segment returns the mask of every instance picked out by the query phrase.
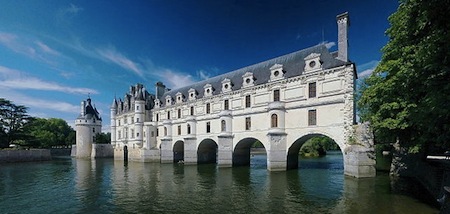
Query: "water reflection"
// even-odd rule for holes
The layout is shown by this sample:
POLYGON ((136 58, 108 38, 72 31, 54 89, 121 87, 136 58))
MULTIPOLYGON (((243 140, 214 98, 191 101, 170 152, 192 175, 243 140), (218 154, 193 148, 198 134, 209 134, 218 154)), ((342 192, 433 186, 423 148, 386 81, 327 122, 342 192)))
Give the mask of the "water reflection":
POLYGON ((185 165, 171 164, 123 162, 106 159, 91 160, 71 159, 41 163, 10 165, 0 167, 0 189, 0 210, 5 213, 136 213, 343 213, 437 213, 437 210, 406 196, 391 193, 389 178, 385 175, 380 175, 375 178, 361 179, 348 178, 343 175, 342 156, 338 154, 316 159, 299 159, 300 169, 284 172, 270 172, 265 169, 266 156, 253 156, 250 167, 218 168, 214 165, 185 165))

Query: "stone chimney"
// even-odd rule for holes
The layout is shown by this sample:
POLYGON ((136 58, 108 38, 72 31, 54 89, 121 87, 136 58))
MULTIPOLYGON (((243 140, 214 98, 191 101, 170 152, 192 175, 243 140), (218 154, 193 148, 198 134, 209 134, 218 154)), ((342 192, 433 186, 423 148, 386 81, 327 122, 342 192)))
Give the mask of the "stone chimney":
POLYGON ((166 91, 166 87, 162 82, 158 82, 155 84, 156 88, 156 97, 157 99, 161 99, 163 95, 166 91))
POLYGON ((338 28, 338 54, 337 58, 344 61, 348 61, 348 27, 350 26, 350 22, 348 12, 346 12, 341 14, 336 17, 338 28))

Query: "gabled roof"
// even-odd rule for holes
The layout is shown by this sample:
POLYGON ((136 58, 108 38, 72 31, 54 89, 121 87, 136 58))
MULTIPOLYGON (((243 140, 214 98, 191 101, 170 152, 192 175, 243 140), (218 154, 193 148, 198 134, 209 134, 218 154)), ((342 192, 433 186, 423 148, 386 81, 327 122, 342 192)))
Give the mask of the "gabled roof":
MULTIPOLYGON (((236 90, 241 89, 243 82, 242 76, 247 72, 251 72, 256 79, 254 85, 266 84, 270 78, 270 68, 275 64, 279 64, 283 65, 283 70, 286 71, 285 76, 287 78, 301 75, 304 71, 305 63, 304 58, 313 53, 320 54, 321 61, 323 62, 322 67, 323 69, 327 69, 344 65, 350 63, 335 58, 328 50, 325 45, 318 45, 301 50, 285 55, 262 62, 249 66, 245 67, 217 76, 186 86, 166 92, 162 97, 170 96, 173 97, 180 91, 185 97, 188 97, 188 91, 192 88, 196 90, 198 94, 197 98, 202 98, 204 95, 204 86, 207 84, 211 84, 214 89, 213 95, 221 94, 222 82, 225 78, 230 79, 233 85, 232 90, 236 90)), ((165 100, 161 100, 164 106, 166 101, 165 100)))

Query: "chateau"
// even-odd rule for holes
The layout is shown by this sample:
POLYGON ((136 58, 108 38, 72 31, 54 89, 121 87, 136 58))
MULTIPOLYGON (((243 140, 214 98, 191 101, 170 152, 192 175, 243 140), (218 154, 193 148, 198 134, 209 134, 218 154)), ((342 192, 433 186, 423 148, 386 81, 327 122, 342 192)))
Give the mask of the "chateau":
POLYGON ((357 76, 355 65, 348 60, 347 47, 347 32, 349 24, 348 13, 337 15, 338 35, 338 52, 330 52, 325 45, 318 45, 252 65, 174 90, 167 89, 162 82, 157 82, 155 95, 149 93, 142 84, 133 85, 122 99, 114 99, 111 108, 111 143, 114 149, 114 159, 148 162, 172 163, 182 161, 186 164, 217 163, 219 167, 229 167, 239 165, 248 165, 250 161, 250 148, 257 140, 263 144, 267 153, 267 169, 274 171, 280 171, 298 167, 298 153, 303 143, 312 137, 325 135, 331 138, 338 144, 344 155, 344 170, 347 175, 358 177, 369 177, 375 175, 373 152, 373 140, 356 136, 355 119, 354 87, 357 76))

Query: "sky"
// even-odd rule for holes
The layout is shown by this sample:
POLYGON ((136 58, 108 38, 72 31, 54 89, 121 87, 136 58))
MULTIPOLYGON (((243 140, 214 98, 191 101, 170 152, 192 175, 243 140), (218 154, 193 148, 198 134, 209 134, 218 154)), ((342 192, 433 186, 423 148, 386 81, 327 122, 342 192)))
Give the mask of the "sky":
POLYGON ((103 119, 103 131, 109 131, 110 119, 110 106, 114 97, 123 97, 131 85, 142 83, 150 93, 154 93, 154 85, 158 80, 173 89, 312 46, 323 43, 332 51, 337 51, 337 34, 336 15, 348 11, 350 16, 349 41, 349 59, 356 64, 359 77, 363 78, 371 73, 381 58, 381 49, 388 41, 385 31, 389 26, 388 18, 398 7, 399 3, 394 0, 250 0, 135 0, 131 1, 117 0, 50 0, 0 0, 0 97, 28 107, 28 112, 31 116, 46 118, 63 118, 74 128, 74 122, 80 112, 80 102, 90 96, 103 119))

